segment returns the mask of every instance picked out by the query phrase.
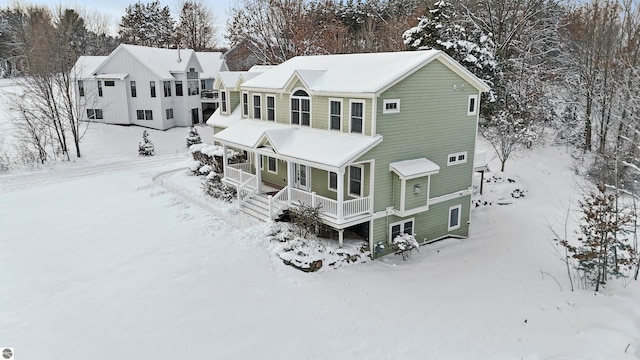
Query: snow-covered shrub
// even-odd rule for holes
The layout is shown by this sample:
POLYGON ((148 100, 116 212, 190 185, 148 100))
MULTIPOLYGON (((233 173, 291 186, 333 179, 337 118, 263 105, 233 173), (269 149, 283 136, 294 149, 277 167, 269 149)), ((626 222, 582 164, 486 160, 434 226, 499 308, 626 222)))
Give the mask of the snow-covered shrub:
POLYGON ((401 233, 393 239, 393 244, 397 247, 399 251, 402 255, 404 261, 408 257, 408 253, 409 253, 414 249, 418 250, 419 244, 415 238, 414 234, 401 233))
POLYGON ((283 243, 292 240, 295 236, 291 230, 289 223, 279 222, 274 222, 270 227, 267 233, 267 239, 271 241, 275 241, 283 243))
POLYGON ((155 153, 155 149, 154 145, 150 140, 148 137, 148 133, 144 129, 141 141, 139 143, 139 155, 142 156, 153 156, 155 153))
POLYGON ((188 134, 186 138, 186 143, 187 147, 189 147, 196 144, 200 144, 202 143, 201 138, 196 128, 192 126, 190 129, 188 134))
POLYGON ((202 187, 205 193, 206 194, 215 198, 220 199, 224 201, 231 202, 236 196, 236 189, 232 187, 226 185, 220 181, 221 179, 220 175, 214 172, 211 172, 202 183, 202 187))
POLYGON ((288 211, 292 222, 298 231, 298 237, 306 238, 312 235, 316 236, 324 225, 320 216, 321 212, 321 206, 320 204, 316 206, 307 205, 303 203, 296 207, 293 207, 288 211))
MULTIPOLYGON (((189 150, 192 155, 193 159, 200 162, 200 166, 210 166, 213 172, 219 173, 223 173, 222 163, 223 165, 223 147, 218 145, 214 145, 199 143, 201 144, 190 145, 189 150)), ((239 162, 243 161, 243 157, 236 151, 231 149, 227 149, 227 156, 229 164, 239 163, 239 162)), ((195 173, 197 171, 191 170, 195 173)))

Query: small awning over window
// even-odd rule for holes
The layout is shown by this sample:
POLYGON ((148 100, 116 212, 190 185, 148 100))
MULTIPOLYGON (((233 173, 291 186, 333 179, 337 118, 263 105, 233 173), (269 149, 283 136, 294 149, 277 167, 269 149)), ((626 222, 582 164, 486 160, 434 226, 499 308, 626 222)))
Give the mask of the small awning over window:
POLYGON ((129 75, 126 73, 104 73, 102 74, 97 74, 96 77, 98 79, 110 79, 119 80, 123 80, 129 75))
POLYGON ((401 179, 406 180, 430 175, 438 173, 440 168, 438 165, 431 161, 426 158, 419 158, 417 159, 406 160, 392 163, 391 162, 389 170, 397 174, 401 179))

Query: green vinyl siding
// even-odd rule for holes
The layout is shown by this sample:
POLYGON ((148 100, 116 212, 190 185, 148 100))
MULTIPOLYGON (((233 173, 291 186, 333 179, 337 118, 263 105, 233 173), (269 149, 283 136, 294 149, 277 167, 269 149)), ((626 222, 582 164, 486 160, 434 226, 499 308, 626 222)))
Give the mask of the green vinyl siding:
POLYGON ((279 187, 284 187, 287 183, 287 161, 277 160, 277 173, 273 173, 267 170, 268 168, 268 161, 266 156, 262 156, 263 165, 263 169, 261 175, 262 181, 279 187))
POLYGON ((405 210, 410 210, 419 207, 427 205, 427 191, 428 177, 420 177, 422 178, 411 179, 406 181, 405 198, 405 210), (420 188, 420 192, 416 194, 413 188, 418 184, 420 188))
POLYGON ((443 237, 447 235, 452 235, 464 237, 468 235, 468 229, 470 196, 464 196, 458 198, 436 204, 430 205, 429 211, 405 217, 400 217, 392 215, 374 220, 373 225, 374 247, 378 242, 382 242, 385 246, 384 252, 374 254, 376 257, 393 252, 395 249, 388 245, 389 233, 389 224, 408 219, 415 218, 413 230, 419 243, 429 242, 443 237), (448 227, 449 208, 456 205, 461 205, 461 209, 460 228, 449 232, 448 227))
MULTIPOLYGON (((387 175, 391 177, 392 195, 392 206, 396 209, 400 210, 400 202, 402 197, 401 186, 402 180, 395 174, 390 171, 387 175)), ((378 196, 379 190, 376 185, 376 197, 378 196)))
POLYGON ((231 114, 235 108, 239 105, 240 101, 240 92, 236 91, 228 91, 229 101, 230 108, 227 110, 229 110, 229 114, 231 114))
POLYGON ((430 197, 435 197, 466 189, 471 186, 476 129, 476 116, 467 116, 468 96, 479 92, 460 77, 438 61, 433 61, 384 92, 377 101, 377 132, 384 137, 383 142, 363 156, 360 160, 376 159, 376 173, 374 211, 382 211, 392 203, 393 189, 389 166, 390 162, 426 157, 440 166, 440 173, 431 176, 430 197), (447 154, 468 150, 468 158, 466 163, 447 167, 447 154), (383 99, 401 99, 400 113, 383 114, 383 99), (464 84, 464 90, 460 90, 460 84, 464 84), (452 89, 454 84, 458 85, 456 90, 452 89))

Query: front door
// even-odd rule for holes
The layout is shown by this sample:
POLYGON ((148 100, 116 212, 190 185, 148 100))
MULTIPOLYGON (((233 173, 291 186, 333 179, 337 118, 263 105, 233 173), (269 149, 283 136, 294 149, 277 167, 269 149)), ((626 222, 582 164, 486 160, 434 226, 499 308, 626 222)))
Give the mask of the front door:
POLYGON ((301 190, 306 191, 310 191, 310 169, 308 166, 300 164, 295 164, 295 176, 294 187, 301 190))
POLYGON ((193 108, 195 109, 191 109, 192 123, 194 125, 199 123, 199 115, 198 108, 193 108))

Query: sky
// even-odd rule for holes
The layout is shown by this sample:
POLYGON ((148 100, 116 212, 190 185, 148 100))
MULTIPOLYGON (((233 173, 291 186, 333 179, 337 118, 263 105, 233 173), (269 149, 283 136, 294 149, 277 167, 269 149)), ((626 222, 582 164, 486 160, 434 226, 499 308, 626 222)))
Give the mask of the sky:
MULTIPOLYGON (((83 1, 47 0, 19 0, 20 3, 25 4, 43 5, 53 8, 59 5, 63 5, 64 7, 76 9, 82 7, 91 12, 95 10, 110 17, 110 25, 114 35, 117 31, 117 26, 125 12, 126 7, 137 2, 139 0, 93 0, 83 1)), ((219 42, 224 42, 223 36, 226 26, 226 22, 231 7, 236 4, 236 0, 203 0, 204 4, 208 6, 214 13, 219 31, 219 42)), ((179 12, 178 6, 179 0, 160 0, 161 7, 168 6, 172 12, 172 16, 177 20, 179 12)), ((7 7, 15 2, 15 0, 0 0, 0 7, 7 7)), ((154 0, 141 0, 142 3, 148 3, 154 0)))

